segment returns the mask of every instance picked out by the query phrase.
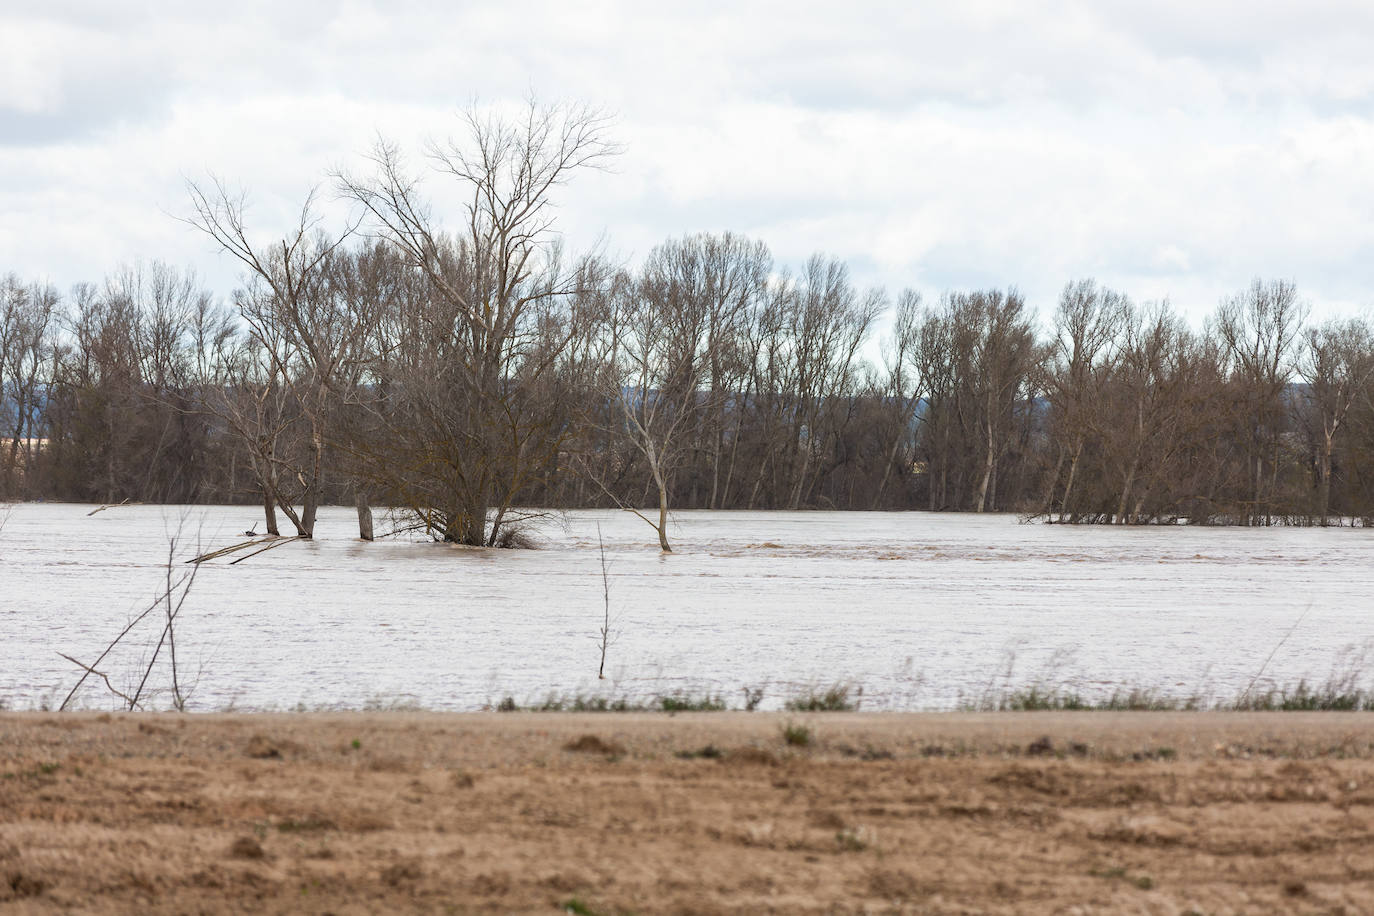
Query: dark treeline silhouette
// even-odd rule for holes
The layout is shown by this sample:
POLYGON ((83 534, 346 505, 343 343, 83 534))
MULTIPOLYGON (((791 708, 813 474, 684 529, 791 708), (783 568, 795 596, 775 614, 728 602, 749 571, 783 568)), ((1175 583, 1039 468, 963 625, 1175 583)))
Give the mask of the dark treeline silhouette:
POLYGON ((596 255, 569 257, 550 227, 549 194, 572 173, 612 155, 601 116, 583 109, 533 107, 519 123, 469 116, 463 143, 432 147, 429 160, 469 201, 450 229, 439 225, 400 152, 380 143, 365 175, 335 174, 336 189, 356 205, 359 223, 326 233, 311 196, 285 239, 260 244, 247 228, 244 200, 221 184, 190 187, 194 224, 244 265, 243 282, 225 305, 187 272, 154 262, 63 292, 11 275, 0 281, 0 498, 103 502, 257 502, 272 533, 283 514, 298 536, 311 537, 321 503, 389 504, 438 540, 489 545, 517 543, 527 507, 622 506, 640 512, 666 548, 669 509, 817 508, 1015 511, 1059 522, 1309 524, 1374 517, 1374 334, 1364 319, 1312 324, 1293 283, 1257 281, 1223 301, 1201 330, 1191 329, 1167 303, 1140 303, 1087 279, 1068 283, 1045 329, 1015 288, 947 292, 936 302, 855 288, 842 261, 818 255, 794 272, 779 267, 764 244, 727 233, 669 239, 630 272, 596 255), (865 357, 875 338, 883 355, 879 365, 865 357))

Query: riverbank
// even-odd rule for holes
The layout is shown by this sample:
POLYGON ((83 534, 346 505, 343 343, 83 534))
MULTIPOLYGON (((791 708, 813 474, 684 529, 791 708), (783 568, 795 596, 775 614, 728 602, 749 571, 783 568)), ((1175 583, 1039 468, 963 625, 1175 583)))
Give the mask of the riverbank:
POLYGON ((584 912, 1055 912, 1081 905, 1083 912, 1371 911, 1374 901, 1374 721, 1365 713, 702 714, 473 714, 145 715, 0 713, 0 907, 22 912, 584 912))

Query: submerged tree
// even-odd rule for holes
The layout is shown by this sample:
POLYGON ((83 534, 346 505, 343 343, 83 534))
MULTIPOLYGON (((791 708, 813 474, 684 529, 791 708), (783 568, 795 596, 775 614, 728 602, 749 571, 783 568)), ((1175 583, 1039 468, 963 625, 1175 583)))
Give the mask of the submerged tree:
POLYGON ((334 237, 322 232, 313 192, 306 197, 294 225, 280 241, 264 245, 251 239, 245 218, 245 195, 231 192, 218 180, 206 189, 192 182, 188 187, 195 214, 187 222, 209 236, 247 268, 247 282, 235 298, 251 342, 227 368, 237 384, 206 403, 238 433, 248 448, 262 491, 267 530, 276 533, 274 506, 287 515, 301 538, 312 538, 322 494, 330 416, 346 382, 357 379, 356 366, 370 332, 373 315, 352 312, 349 299, 338 296, 335 272, 340 250, 352 233, 351 225, 334 237))
POLYGON ((592 262, 568 265, 553 226, 553 192, 578 170, 602 165, 616 150, 606 137, 608 118, 595 110, 570 106, 543 107, 531 102, 519 121, 468 111, 461 139, 430 145, 429 156, 435 169, 456 183, 465 200, 460 227, 449 233, 437 222, 396 147, 383 141, 373 151, 371 176, 336 175, 341 191, 364 208, 375 230, 425 281, 424 293, 414 301, 418 313, 405 319, 409 338, 375 363, 375 383, 386 397, 362 402, 389 441, 387 449, 364 462, 374 482, 436 538, 471 545, 500 544, 516 500, 555 466, 567 435, 566 420, 550 410, 547 383, 576 332, 569 305, 589 283, 602 282, 592 262))
MULTIPOLYGON (((765 247, 728 233, 722 236, 698 235, 668 242, 652 250, 638 279, 622 274, 614 285, 603 314, 606 351, 600 393, 614 408, 609 419, 612 442, 624 442, 645 467, 657 501, 657 522, 637 510, 635 496, 618 492, 597 462, 582 462, 601 490, 654 526, 662 552, 671 552, 666 529, 674 474, 687 454, 694 451, 709 468, 709 494, 699 498, 714 507, 730 487, 733 471, 733 451, 727 460, 727 440, 736 444, 742 412, 740 388, 750 369, 741 340, 765 287, 771 258, 765 247)), ((692 483, 698 488, 707 474, 702 472, 692 483)))

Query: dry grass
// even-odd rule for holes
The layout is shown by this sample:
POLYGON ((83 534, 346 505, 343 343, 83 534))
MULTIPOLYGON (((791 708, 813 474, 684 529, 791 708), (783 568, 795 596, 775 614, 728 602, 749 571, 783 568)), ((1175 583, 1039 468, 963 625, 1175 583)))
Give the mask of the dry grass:
POLYGON ((1032 713, 1014 714, 624 714, 394 714, 210 716, 0 714, 0 909, 21 912, 557 912, 561 906, 592 913, 916 912, 1337 912, 1374 912, 1368 837, 1374 802, 1374 736, 1358 713, 1032 713), (786 743, 788 718, 811 733, 806 744, 786 743))

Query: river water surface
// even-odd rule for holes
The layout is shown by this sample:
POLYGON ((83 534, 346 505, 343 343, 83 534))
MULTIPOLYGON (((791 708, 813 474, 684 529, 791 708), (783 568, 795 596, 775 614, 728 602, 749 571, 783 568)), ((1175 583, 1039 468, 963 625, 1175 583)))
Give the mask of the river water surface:
MULTIPOLYGON (((715 692, 737 706, 746 687, 763 688, 766 709, 799 690, 843 681, 863 688, 863 709, 947 709, 1008 685, 1054 684, 1094 696, 1137 685, 1180 695, 1234 696, 1262 671, 1260 685, 1324 679, 1360 663, 1374 636, 1374 531, 1360 529, 1114 528, 1024 524, 1007 515, 804 512, 680 512, 671 524, 675 554, 660 556, 650 526, 623 512, 575 512, 540 529, 538 550, 473 550, 398 538, 359 542, 351 509, 323 509, 316 541, 287 544, 238 564, 203 563, 179 619, 177 644, 183 679, 194 683, 190 709, 350 708, 410 704, 442 709, 477 709, 510 695, 522 703, 578 692, 644 697, 672 691, 715 692), (606 548, 614 641, 607 654, 606 681, 596 679, 604 599, 597 526, 606 548)), ((13 507, 0 534, 0 701, 15 709, 58 703, 80 673, 59 651, 90 663, 164 584, 169 534, 207 548, 232 544, 261 517, 252 508, 127 506, 88 515, 91 505, 24 504, 13 507)), ((133 685, 158 636, 151 626, 137 628, 102 667, 117 687, 133 685)), ((114 702, 93 686, 82 692, 82 705, 104 708, 114 702)), ((166 685, 160 669, 149 684, 166 685)))

